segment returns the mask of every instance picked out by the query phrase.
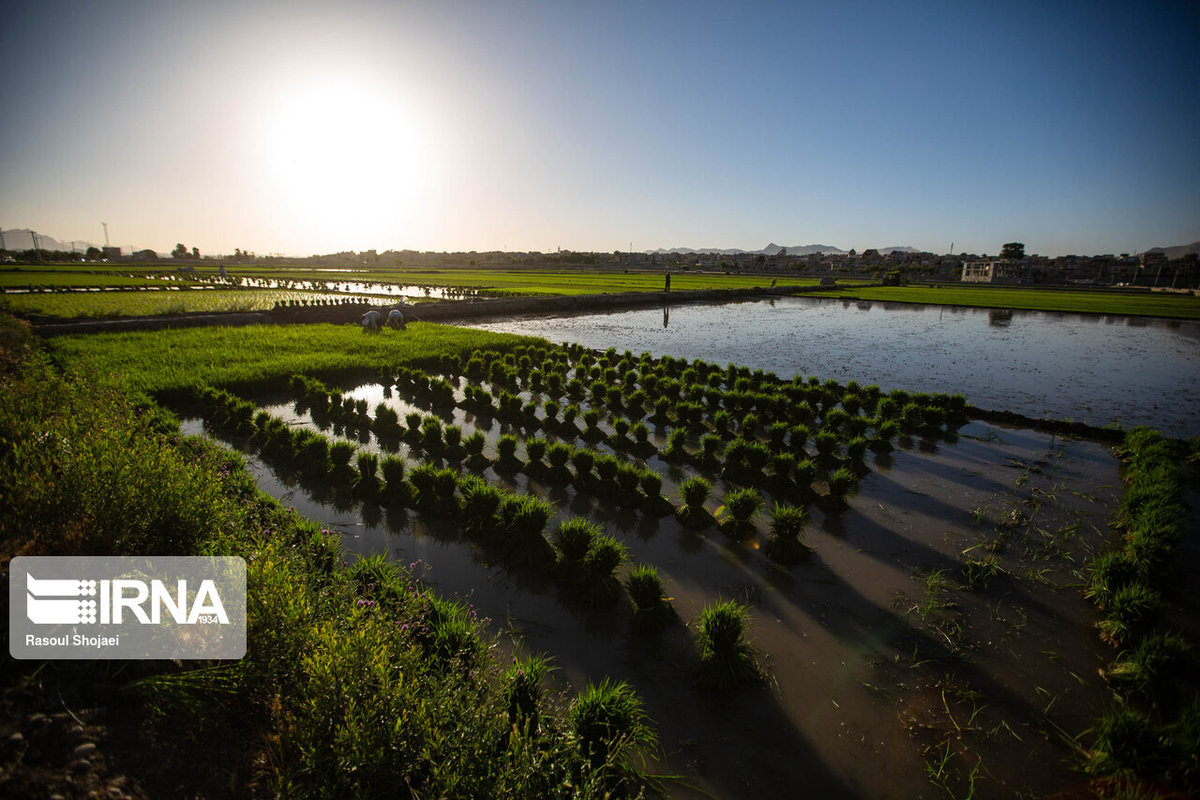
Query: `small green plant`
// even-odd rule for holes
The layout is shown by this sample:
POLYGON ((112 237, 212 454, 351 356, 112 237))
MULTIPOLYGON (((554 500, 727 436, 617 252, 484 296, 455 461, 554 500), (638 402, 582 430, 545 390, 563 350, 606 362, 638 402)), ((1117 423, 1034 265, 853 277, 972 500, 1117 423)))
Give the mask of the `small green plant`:
POLYGON ((523 659, 514 659, 514 663, 504 674, 503 678, 508 706, 508 720, 510 725, 532 737, 538 733, 540 721, 540 707, 543 697, 542 679, 553 669, 548 658, 542 654, 533 654, 523 659))
POLYGON ((378 456, 373 453, 361 452, 357 455, 356 463, 359 476, 354 488, 355 493, 360 496, 371 498, 377 497, 381 488, 379 478, 377 474, 378 456))
POLYGON ((802 506, 783 505, 776 503, 771 511, 770 533, 765 546, 765 550, 768 557, 782 564, 789 565, 798 562, 810 552, 810 548, 803 541, 804 530, 808 522, 808 511, 802 506))
POLYGON ((762 505, 763 501, 757 490, 753 488, 738 488, 730 491, 726 494, 724 506, 716 513, 719 526, 727 535, 736 536, 754 528, 752 519, 762 505))
POLYGON ((633 606, 633 619, 635 626, 644 629, 650 629, 659 627, 669 620, 672 614, 669 598, 665 596, 661 579, 653 566, 643 564, 632 569, 626 581, 626 588, 633 606))
POLYGON ((589 604, 596 606, 610 602, 616 598, 620 589, 620 584, 615 574, 617 569, 624 563, 628 556, 626 548, 616 539, 606 534, 599 534, 593 538, 589 549, 584 557, 580 574, 581 582, 578 588, 580 594, 589 604))
POLYGON ((611 683, 605 678, 599 685, 588 684, 571 706, 570 717, 583 754, 594 768, 603 769, 610 774, 610 780, 619 786, 625 774, 633 772, 633 756, 654 746, 657 739, 645 713, 640 699, 629 685, 624 683, 611 683))
POLYGON ((517 437, 511 433, 506 433, 501 436, 497 443, 497 456, 499 461, 512 463, 515 459, 515 455, 518 443, 517 437))
POLYGON ((727 688, 758 680, 761 676, 761 671, 756 661, 753 648, 745 637, 748 617, 746 608, 733 600, 706 606, 694 624, 696 631, 696 646, 699 659, 698 682, 706 688, 727 688))
POLYGON ((1101 638, 1117 647, 1121 647, 1133 637, 1145 631, 1158 615, 1162 608, 1162 597, 1158 592, 1141 583, 1132 583, 1115 591, 1108 606, 1106 617, 1098 623, 1101 638))
POLYGON ((987 590, 992 580, 1004 572, 995 556, 989 555, 984 557, 969 559, 962 566, 962 578, 966 588, 972 591, 987 590))
POLYGON ((583 562, 594 541, 602 532, 597 524, 580 517, 573 517, 560 522, 552 535, 552 542, 556 552, 557 561, 560 569, 568 579, 579 574, 582 569, 583 562))
POLYGON ((677 507, 676 513, 681 522, 693 528, 702 529, 713 523, 714 519, 712 515, 704 506, 711 493, 711 485, 702 477, 693 475, 685 480, 680 487, 680 495, 684 502, 681 506, 677 507))

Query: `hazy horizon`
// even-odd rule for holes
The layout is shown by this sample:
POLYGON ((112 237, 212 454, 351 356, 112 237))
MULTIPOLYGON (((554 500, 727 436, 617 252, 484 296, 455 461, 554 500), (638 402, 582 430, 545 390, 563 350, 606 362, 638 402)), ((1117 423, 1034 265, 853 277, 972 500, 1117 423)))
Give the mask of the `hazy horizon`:
POLYGON ((1011 240, 1040 255, 1131 253, 1200 240, 1199 74, 1189 58, 1200 30, 1200 6, 1184 2, 1061 4, 737 4, 388 3, 372 0, 337 5, 261 2, 72 4, 51 0, 11 9, 1 29, 4 170, 0 170, 0 225, 102 244, 107 221, 111 241, 168 252, 177 241, 211 254, 244 250, 300 256, 351 250, 492 251, 646 251, 679 247, 757 250, 768 243, 862 249, 903 246, 936 252, 994 253, 1011 240))

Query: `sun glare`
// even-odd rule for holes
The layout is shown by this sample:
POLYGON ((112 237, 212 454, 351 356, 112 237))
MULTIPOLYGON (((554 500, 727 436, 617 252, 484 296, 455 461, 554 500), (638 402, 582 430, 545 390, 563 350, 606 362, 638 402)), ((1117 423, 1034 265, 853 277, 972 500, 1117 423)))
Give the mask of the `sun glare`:
POLYGON ((298 239, 335 241, 398 246, 417 226, 423 196, 429 185, 430 150, 420 131, 416 114, 394 90, 360 76, 332 73, 298 80, 272 95, 261 126, 259 147, 267 198, 282 224, 303 232, 298 239))

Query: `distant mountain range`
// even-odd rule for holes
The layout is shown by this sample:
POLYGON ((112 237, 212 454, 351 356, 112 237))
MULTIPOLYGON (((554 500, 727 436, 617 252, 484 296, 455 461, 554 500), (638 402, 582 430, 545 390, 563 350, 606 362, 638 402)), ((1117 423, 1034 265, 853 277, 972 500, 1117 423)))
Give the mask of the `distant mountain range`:
POLYGON ((1193 253, 1200 254, 1200 240, 1187 245, 1183 245, 1168 247, 1158 247, 1150 248, 1149 252, 1164 252, 1170 260, 1181 258, 1185 255, 1193 253))

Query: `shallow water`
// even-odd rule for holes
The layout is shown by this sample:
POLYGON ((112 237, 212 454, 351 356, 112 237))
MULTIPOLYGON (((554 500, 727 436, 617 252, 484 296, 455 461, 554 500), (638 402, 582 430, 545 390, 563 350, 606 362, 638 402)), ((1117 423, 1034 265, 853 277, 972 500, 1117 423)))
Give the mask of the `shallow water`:
POLYGON ((966 308, 812 298, 783 298, 727 304, 702 304, 550 318, 520 318, 471 326, 479 328, 538 336, 560 343, 575 342, 600 350, 610 348, 748 366, 789 378, 798 374, 893 389, 965 394, 976 407, 1013 411, 1036 418, 1070 419, 1096 425, 1150 425, 1178 438, 1200 433, 1200 323, 1147 318, 966 308))
MULTIPOLYGON (((1101 697, 1095 671, 1109 656, 1093 632, 1094 612, 1071 587, 1072 572, 1107 535, 1105 521, 1120 489, 1116 463, 1102 446, 973 422, 954 444, 916 446, 876 461, 846 511, 829 515, 814 508, 806 539, 815 549, 807 561, 785 570, 766 560, 761 551, 767 521, 760 517, 755 535, 734 543, 714 529, 695 535, 670 516, 660 519, 563 488, 485 471, 486 478, 518 490, 535 489, 566 513, 590 516, 628 547, 634 561, 656 565, 682 624, 719 598, 741 600, 752 607, 750 634, 771 674, 771 684, 723 692, 701 691, 691 681, 692 632, 681 624, 651 637, 631 631, 628 608, 583 609, 542 575, 510 567, 462 537, 456 527, 411 511, 394 512, 332 496, 318 485, 301 485, 248 454, 249 468, 261 488, 308 517, 341 533, 348 553, 386 555, 415 567, 442 592, 467 598, 495 631, 513 635, 524 651, 543 651, 554 657, 556 680, 577 688, 606 676, 634 684, 659 730, 663 750, 656 771, 682 776, 667 787, 672 797, 795 797, 797 785, 820 797, 905 798, 942 796, 925 778, 925 749, 959 733, 986 761, 977 797, 1008 797, 1029 787, 1041 793, 1063 789, 1069 753, 1046 739, 1036 720, 1052 697, 1054 722, 1070 732, 1090 726, 1101 697), (927 595, 916 575, 942 568, 955 580, 964 554, 1003 539, 995 552, 1008 573, 985 592, 954 591, 951 615, 966 632, 952 647, 915 609, 927 595), (1025 517, 1021 525, 1006 525, 1016 511, 1025 517)), ((349 391, 373 405, 382 399, 403 413, 406 402, 373 384, 349 391)), ((282 402, 266 408, 296 425, 312 425, 311 418, 282 402)), ((475 421, 455 410, 453 420, 470 432, 475 421)), ((671 469, 652 458, 651 465, 667 476, 671 469)), ((963 773, 976 762, 972 754, 963 761, 963 773)), ((484 429, 492 444, 499 426, 484 429)))

